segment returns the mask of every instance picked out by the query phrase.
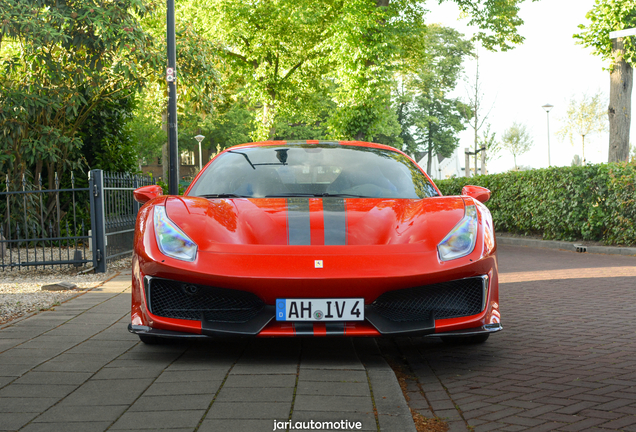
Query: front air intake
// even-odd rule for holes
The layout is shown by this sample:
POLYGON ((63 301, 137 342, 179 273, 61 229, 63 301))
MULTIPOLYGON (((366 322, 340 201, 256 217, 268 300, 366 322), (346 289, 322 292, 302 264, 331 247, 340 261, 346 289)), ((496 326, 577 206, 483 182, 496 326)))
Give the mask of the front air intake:
POLYGON ((255 294, 244 291, 187 283, 165 279, 147 277, 146 282, 146 296, 150 312, 158 317, 215 322, 244 323, 255 317, 264 308, 264 302, 255 294))
POLYGON ((387 292, 378 297, 371 305, 378 314, 390 321, 399 322, 423 321, 429 319, 437 319, 461 317, 478 314, 483 310, 488 281, 486 276, 458 280, 436 284, 403 289, 387 292))

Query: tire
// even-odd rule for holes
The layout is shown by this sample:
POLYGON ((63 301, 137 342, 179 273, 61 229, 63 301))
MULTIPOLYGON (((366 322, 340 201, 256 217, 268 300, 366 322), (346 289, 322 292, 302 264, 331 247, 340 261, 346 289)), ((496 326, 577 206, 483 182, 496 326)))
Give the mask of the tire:
POLYGON ((162 344, 165 340, 159 337, 150 335, 138 334, 138 336, 141 342, 147 345, 153 345, 162 344))
POLYGON ((476 344, 480 344, 486 342, 490 335, 488 332, 484 334, 480 334, 471 336, 459 336, 453 337, 449 336, 445 337, 441 337, 441 340, 445 343, 450 344, 463 345, 476 344))

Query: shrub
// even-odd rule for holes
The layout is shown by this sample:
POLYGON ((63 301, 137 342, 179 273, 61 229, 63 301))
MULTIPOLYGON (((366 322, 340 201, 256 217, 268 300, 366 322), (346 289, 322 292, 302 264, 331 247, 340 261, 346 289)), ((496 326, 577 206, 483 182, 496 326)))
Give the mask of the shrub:
POLYGON ((481 176, 470 178, 455 178, 436 182, 443 195, 458 195, 464 185, 471 184, 489 188, 492 193, 491 200, 487 203, 498 231, 523 234, 539 234, 545 239, 567 240, 592 240, 617 245, 636 245, 636 190, 636 163, 613 163, 583 166, 559 167, 481 176))

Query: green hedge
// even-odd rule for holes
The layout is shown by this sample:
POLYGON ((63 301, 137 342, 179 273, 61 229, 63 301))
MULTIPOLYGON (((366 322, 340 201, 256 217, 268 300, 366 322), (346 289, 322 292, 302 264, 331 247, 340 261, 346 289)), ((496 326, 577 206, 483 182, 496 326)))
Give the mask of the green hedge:
POLYGON ((493 216, 496 230, 521 234, 541 234, 543 238, 570 241, 583 239, 599 241, 615 245, 636 245, 636 163, 613 163, 575 167, 559 167, 481 176, 470 178, 455 178, 436 182, 443 195, 458 195, 463 186, 469 184, 486 187, 492 191, 491 199, 487 204, 493 216))

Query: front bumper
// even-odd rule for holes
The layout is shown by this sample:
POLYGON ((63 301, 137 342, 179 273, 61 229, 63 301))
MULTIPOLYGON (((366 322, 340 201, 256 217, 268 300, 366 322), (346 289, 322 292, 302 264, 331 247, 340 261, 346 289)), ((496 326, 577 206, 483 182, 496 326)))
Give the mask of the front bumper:
POLYGON ((387 291, 373 302, 365 305, 365 321, 345 322, 318 321, 314 322, 276 322, 274 305, 267 305, 255 295, 246 291, 218 288, 147 276, 143 278, 142 303, 150 325, 135 319, 129 329, 133 333, 167 337, 248 336, 466 336, 474 334, 494 332, 500 330, 498 310, 495 321, 490 300, 493 296, 491 277, 480 276, 418 287, 387 291))
MULTIPOLYGON (((141 335, 155 336, 164 338, 181 339, 204 339, 209 338, 213 335, 203 334, 199 334, 180 332, 153 328, 148 326, 128 324, 128 331, 131 333, 141 335)), ((421 335, 427 337, 466 337, 485 334, 495 333, 504 329, 500 323, 496 323, 474 328, 462 330, 439 333, 430 333, 421 335)), ((224 335, 228 335, 228 333, 221 333, 224 335)))

